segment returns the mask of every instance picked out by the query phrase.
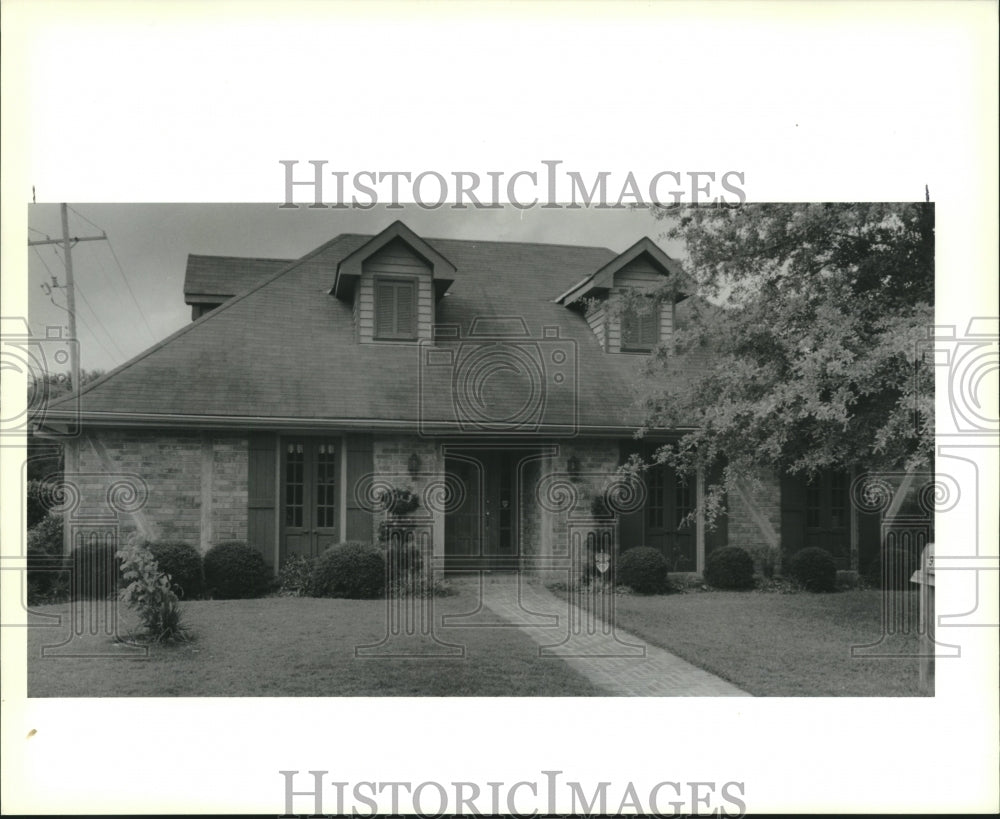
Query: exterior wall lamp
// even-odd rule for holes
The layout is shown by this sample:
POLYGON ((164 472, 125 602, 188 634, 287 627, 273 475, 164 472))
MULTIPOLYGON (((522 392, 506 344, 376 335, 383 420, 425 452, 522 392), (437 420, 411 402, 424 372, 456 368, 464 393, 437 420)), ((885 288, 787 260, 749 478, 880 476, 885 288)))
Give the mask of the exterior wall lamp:
POLYGON ((412 453, 408 460, 408 470, 412 478, 415 478, 420 471, 422 465, 420 456, 416 453, 412 453))

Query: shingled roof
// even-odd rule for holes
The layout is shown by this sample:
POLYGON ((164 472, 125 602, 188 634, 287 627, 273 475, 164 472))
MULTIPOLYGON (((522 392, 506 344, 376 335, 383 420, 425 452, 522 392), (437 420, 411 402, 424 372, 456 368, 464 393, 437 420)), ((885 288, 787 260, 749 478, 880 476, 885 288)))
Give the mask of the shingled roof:
MULTIPOLYGON (((414 428, 443 432, 454 431, 465 408, 455 409, 456 388, 475 403, 474 384, 457 384, 455 366, 486 350, 512 349, 532 378, 522 378, 524 390, 516 386, 485 414, 497 420, 524 408, 525 430, 552 433, 631 431, 643 421, 633 394, 643 356, 605 354, 582 314, 555 302, 559 295, 616 258, 608 248, 527 243, 433 239, 424 240, 455 266, 454 283, 436 307, 436 323, 455 327, 455 337, 436 339, 430 351, 450 351, 451 367, 428 359, 429 343, 357 343, 352 305, 329 294, 340 262, 371 239, 370 235, 342 234, 295 262, 267 259, 222 261, 215 257, 197 257, 199 273, 186 287, 219 288, 218 281, 246 282, 252 271, 279 267, 219 307, 86 387, 77 399, 84 423, 192 426, 414 428), (525 339, 503 338, 499 345, 481 334, 509 333, 512 326, 525 328, 525 339), (541 384, 541 402, 535 392, 532 383, 541 384), (538 418, 538 429, 529 429, 531 418, 538 418)), ((76 410, 74 399, 50 407, 49 420, 76 410)))
POLYGON ((228 299, 245 290, 264 277, 272 275, 288 265, 295 260, 287 259, 217 256, 189 254, 185 273, 184 288, 185 303, 190 304, 210 302, 228 299))

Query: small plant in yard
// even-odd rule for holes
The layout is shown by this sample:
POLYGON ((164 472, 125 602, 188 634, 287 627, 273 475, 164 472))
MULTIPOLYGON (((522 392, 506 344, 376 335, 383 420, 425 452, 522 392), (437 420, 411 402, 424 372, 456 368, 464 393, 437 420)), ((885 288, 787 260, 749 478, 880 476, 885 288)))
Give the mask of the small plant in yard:
POLYGON ((405 515, 415 510, 419 505, 419 496, 410 490, 396 487, 384 491, 382 501, 387 512, 392 515, 405 515))
POLYGON ((144 637, 153 642, 189 639, 188 629, 182 622, 178 596, 172 590, 170 577, 160 570, 152 553, 141 545, 133 544, 126 549, 118 552, 117 556, 121 561, 122 578, 125 584, 119 593, 120 599, 136 612, 142 624, 144 637))
POLYGON ((723 547, 712 551, 706 560, 704 578, 708 585, 717 589, 734 590, 752 589, 754 585, 754 566, 752 557, 746 550, 738 547, 723 547))
POLYGON ((796 552, 789 561, 789 574, 800 583, 809 591, 816 592, 833 592, 836 588, 836 565, 832 556, 827 550, 817 547, 809 547, 796 552))
POLYGON ((302 555, 290 555, 283 563, 278 575, 279 593, 283 596, 301 596, 309 594, 309 589, 314 570, 314 561, 302 555))
POLYGON ((202 557, 198 550, 186 542, 165 540, 151 542, 144 544, 153 556, 162 572, 169 576, 174 593, 181 599, 196 599, 202 595, 204 586, 202 557))
POLYGON ((27 532, 27 561, 28 601, 29 605, 63 601, 69 597, 69 578, 63 558, 63 520, 61 515, 48 514, 27 532))
POLYGON ((754 563, 759 569, 763 577, 769 580, 774 577, 779 555, 779 550, 773 546, 762 544, 753 547, 749 550, 754 563))
POLYGON ((662 554, 652 547, 638 546, 627 550, 619 557, 615 579, 617 583, 628 587, 639 594, 655 594, 669 591, 667 580, 668 566, 662 554))
POLYGON ((370 544, 356 541, 348 541, 332 547, 324 552, 316 561, 309 589, 310 596, 360 599, 377 598, 382 596, 385 590, 385 554, 370 544))
POLYGON ((594 518, 601 519, 606 519, 613 518, 613 512, 603 492, 594 495, 591 500, 590 509, 591 514, 594 518))
POLYGON ((255 549, 243 541, 226 541, 213 546, 204 556, 204 570, 205 582, 209 592, 215 599, 241 599, 259 597, 267 591, 271 584, 271 574, 261 554, 255 549))

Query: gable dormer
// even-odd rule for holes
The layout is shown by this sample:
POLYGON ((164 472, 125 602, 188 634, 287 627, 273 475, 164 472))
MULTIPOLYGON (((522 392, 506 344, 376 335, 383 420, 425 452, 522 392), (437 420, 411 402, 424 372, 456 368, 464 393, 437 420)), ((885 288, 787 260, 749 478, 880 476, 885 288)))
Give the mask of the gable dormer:
POLYGON ((397 221, 339 262, 331 294, 352 304, 358 340, 362 343, 382 342, 402 343, 432 339, 436 304, 452 284, 456 268, 448 260, 401 222, 397 221))
POLYGON ((683 275, 680 265, 649 239, 645 237, 558 298, 557 303, 581 309, 603 350, 610 353, 648 353, 661 342, 670 345, 673 333, 676 303, 688 296, 678 290, 673 301, 650 302, 646 307, 632 299, 627 305, 621 297, 626 293, 653 293, 669 281, 679 282, 683 275))

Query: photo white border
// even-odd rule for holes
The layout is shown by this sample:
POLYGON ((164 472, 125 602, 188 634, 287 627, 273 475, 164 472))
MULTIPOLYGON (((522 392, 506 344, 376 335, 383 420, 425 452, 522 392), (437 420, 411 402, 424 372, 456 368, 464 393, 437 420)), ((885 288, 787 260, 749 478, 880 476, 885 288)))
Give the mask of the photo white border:
MULTIPOLYGON (((26 315, 26 207, 33 190, 45 202, 276 202, 282 197, 281 159, 325 159, 344 170, 516 170, 555 157, 586 174, 609 168, 649 176, 659 170, 743 170, 750 201, 889 201, 922 199, 926 184, 937 207, 937 323, 958 325, 997 306, 997 7, 995 3, 496 3, 64 3, 10 0, 3 4, 2 299, 4 315, 26 315), (421 126, 401 141, 390 126, 401 115, 421 126)), ((327 769, 339 780, 541 780, 540 770, 557 769, 582 782, 744 781, 749 811, 985 811, 997 807, 997 629, 948 629, 949 641, 963 644, 962 660, 939 662, 934 699, 576 700, 288 699, 24 700, 24 629, 2 630, 4 809, 19 812, 281 812, 283 791, 279 769, 327 769)), ((3 448, 3 508, 18 503, 19 450, 3 448)), ((938 612, 962 610, 969 588, 946 580, 938 586, 938 612)), ((996 457, 991 455, 981 498, 987 514, 996 502, 996 457)), ((3 515, 3 544, 18 542, 17 515, 3 515)), ((970 530, 947 526, 938 542, 968 543, 970 530)), ((16 400, 20 386, 5 378, 3 401, 16 400)), ((995 555, 995 514, 990 542, 980 548, 995 555)))

